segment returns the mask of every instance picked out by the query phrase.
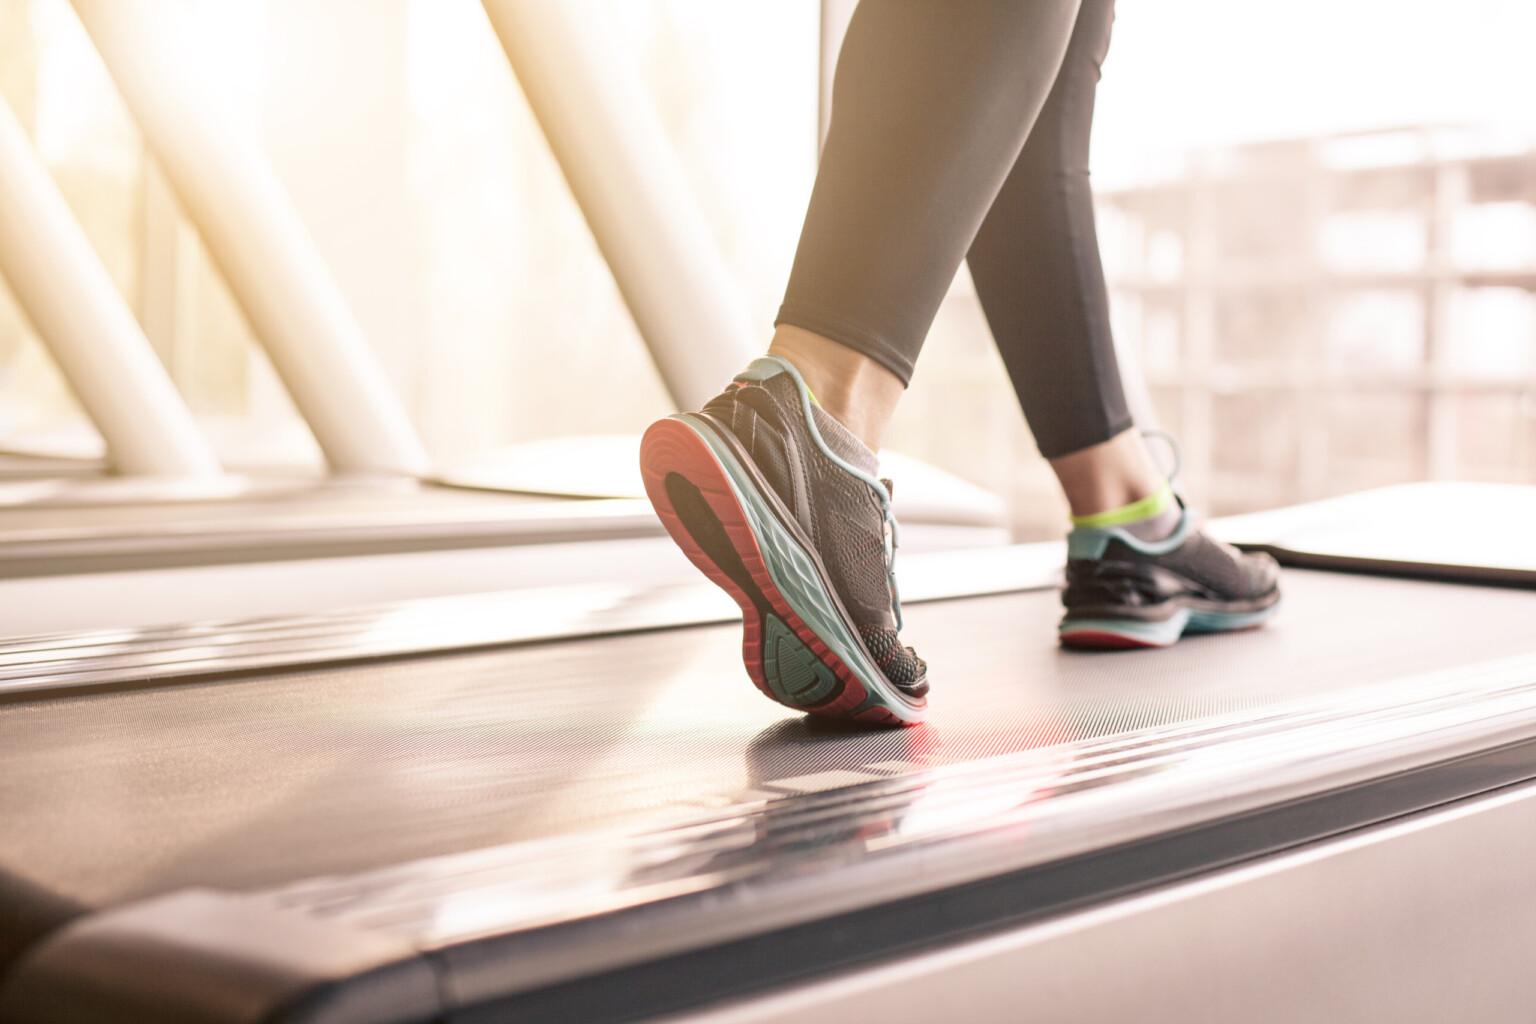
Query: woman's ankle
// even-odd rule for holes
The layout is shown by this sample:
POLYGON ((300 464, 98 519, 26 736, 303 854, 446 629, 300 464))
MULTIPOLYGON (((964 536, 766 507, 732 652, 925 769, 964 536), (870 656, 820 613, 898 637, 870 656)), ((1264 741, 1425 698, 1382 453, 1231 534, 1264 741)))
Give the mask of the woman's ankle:
POLYGON ((768 353, 786 359, 797 369, 819 405, 871 449, 877 452, 905 387, 902 381, 887 368, 857 351, 804 329, 784 325, 777 328, 768 353))
POLYGON ((1154 497, 1166 486, 1167 480, 1154 463, 1139 432, 1132 428, 1102 443, 1050 460, 1074 517, 1097 516, 1154 497))

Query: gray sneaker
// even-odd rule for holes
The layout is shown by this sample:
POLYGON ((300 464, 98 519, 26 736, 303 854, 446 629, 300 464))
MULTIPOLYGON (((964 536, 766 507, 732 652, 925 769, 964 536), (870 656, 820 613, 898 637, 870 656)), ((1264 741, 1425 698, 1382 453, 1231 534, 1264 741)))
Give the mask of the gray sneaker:
POLYGON ((815 403, 795 367, 781 358, 767 355, 755 361, 700 412, 675 415, 651 424, 642 441, 640 463, 648 496, 670 534, 697 567, 735 599, 744 612, 743 660, 753 682, 772 700, 810 714, 889 724, 914 724, 923 718, 928 688, 925 663, 899 641, 900 611, 892 567, 898 534, 890 512, 890 482, 878 479, 875 454, 815 403))
POLYGON ((1077 527, 1068 536, 1067 584, 1061 596, 1066 612, 1058 631, 1063 646, 1108 649, 1169 646, 1186 633, 1229 631, 1259 626, 1276 611, 1280 598, 1278 564, 1267 553, 1243 553, 1208 535, 1191 509, 1182 508, 1182 518, 1171 536, 1161 541, 1146 541, 1119 527, 1077 527))

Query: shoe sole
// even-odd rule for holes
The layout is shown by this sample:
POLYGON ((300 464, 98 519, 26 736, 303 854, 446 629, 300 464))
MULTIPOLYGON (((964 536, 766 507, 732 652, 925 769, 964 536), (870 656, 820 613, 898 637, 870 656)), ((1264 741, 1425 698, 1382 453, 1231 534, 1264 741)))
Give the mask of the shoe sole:
POLYGON ((1100 650, 1140 649, 1172 646, 1185 634, 1228 632, 1256 628, 1269 619, 1279 607, 1278 601, 1263 609, 1240 612, 1226 612, 1180 607, 1167 619, 1155 621, 1101 617, 1063 620, 1058 629, 1061 644, 1069 648, 1100 650))
POLYGON ((891 725, 915 725, 924 717, 926 698, 907 698, 884 679, 843 617, 812 556, 784 526, 747 471, 707 421, 690 413, 655 422, 642 437, 640 461, 646 493, 667 531, 695 566, 736 601, 743 613, 743 663, 758 690, 780 704, 813 715, 891 725))

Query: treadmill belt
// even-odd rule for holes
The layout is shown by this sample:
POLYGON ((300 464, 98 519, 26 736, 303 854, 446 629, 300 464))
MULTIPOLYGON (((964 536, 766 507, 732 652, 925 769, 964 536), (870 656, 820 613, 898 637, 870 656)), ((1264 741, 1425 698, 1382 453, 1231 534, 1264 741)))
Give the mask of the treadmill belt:
POLYGON ((1271 625, 1256 632, 1190 638, 1169 650, 1103 654, 1064 652, 1056 646, 1057 594, 1043 591, 926 604, 909 609, 904 637, 929 660, 934 684, 929 724, 906 730, 855 731, 816 723, 765 700, 747 682, 739 662, 740 625, 694 628, 0 706, 0 869, 60 896, 99 907, 196 886, 245 891, 502 844, 597 829, 665 826, 764 795, 814 793, 881 776, 1116 735, 1162 723, 1181 722, 1531 652, 1536 593, 1291 570, 1285 577, 1286 604, 1271 625))

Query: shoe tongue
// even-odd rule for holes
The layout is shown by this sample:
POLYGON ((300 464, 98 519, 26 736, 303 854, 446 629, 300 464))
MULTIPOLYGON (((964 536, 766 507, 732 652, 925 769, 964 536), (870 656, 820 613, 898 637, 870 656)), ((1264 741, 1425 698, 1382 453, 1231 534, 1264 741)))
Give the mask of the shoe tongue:
POLYGON ((850 431, 818 405, 812 405, 811 410, 818 430, 830 450, 841 459, 870 476, 875 476, 878 471, 878 458, 875 453, 850 431))

